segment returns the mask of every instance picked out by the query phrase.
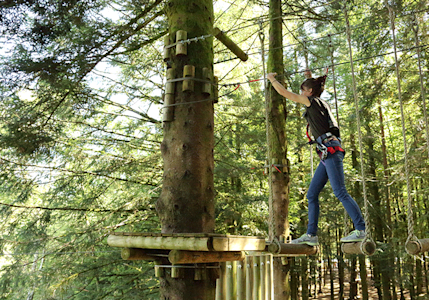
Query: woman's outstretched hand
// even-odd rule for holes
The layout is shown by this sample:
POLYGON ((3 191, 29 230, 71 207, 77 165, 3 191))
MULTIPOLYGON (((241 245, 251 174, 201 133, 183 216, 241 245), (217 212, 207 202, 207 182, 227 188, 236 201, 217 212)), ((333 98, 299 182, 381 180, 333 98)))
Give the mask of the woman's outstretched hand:
POLYGON ((276 75, 277 77, 277 73, 271 73, 267 74, 267 79, 271 81, 271 82, 276 80, 275 77, 276 75))

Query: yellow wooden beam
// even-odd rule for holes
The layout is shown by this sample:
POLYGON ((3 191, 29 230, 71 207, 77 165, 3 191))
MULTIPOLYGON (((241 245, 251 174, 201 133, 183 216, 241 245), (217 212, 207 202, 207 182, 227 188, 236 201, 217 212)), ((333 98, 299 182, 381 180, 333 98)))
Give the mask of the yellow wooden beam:
POLYGON ((107 242, 109 246, 116 247, 139 248, 144 249, 156 249, 177 250, 206 251, 210 250, 210 237, 166 237, 160 236, 156 237, 148 236, 125 236, 111 235, 107 238, 107 242))
POLYGON ((242 251, 216 252, 214 251, 209 252, 205 251, 195 251, 175 250, 171 250, 168 256, 169 261, 173 264, 186 264, 205 263, 209 263, 220 262, 244 260, 246 254, 242 251))

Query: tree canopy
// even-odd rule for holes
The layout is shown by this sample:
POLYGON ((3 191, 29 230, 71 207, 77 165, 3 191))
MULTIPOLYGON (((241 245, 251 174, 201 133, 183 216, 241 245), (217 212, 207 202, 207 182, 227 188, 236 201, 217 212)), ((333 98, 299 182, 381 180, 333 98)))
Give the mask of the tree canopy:
MULTIPOLYGON (((155 0, 22 1, 1 1, 0 8, 1 55, 0 60, 0 213, 1 255, 0 299, 21 299, 27 296, 36 299, 139 299, 158 299, 158 282, 154 275, 153 264, 122 261, 119 250, 106 245, 106 236, 112 231, 155 232, 160 230, 160 223, 154 207, 162 187, 163 172, 160 146, 162 139, 162 110, 166 68, 163 58, 163 38, 168 30, 164 7, 169 1, 155 0)), ((283 2, 284 73, 280 74, 290 89, 298 93, 307 61, 314 74, 322 75, 328 67, 328 79, 323 97, 337 111, 346 155, 345 166, 348 190, 363 208, 363 200, 360 173, 358 140, 344 9, 345 2, 351 25, 351 38, 361 122, 365 172, 368 184, 369 212, 372 228, 380 250, 371 262, 377 267, 386 256, 408 259, 402 245, 407 237, 407 195, 402 128, 389 11, 382 1, 306 1, 283 2)), ((264 168, 267 156, 261 47, 268 51, 268 1, 219 0, 214 3, 215 23, 249 55, 248 62, 241 62, 221 43, 214 40, 214 72, 219 78, 219 102, 215 104, 215 166, 216 232, 249 235, 268 235, 268 182, 264 168), (265 46, 259 43, 260 34, 265 35, 265 46)), ((408 151, 416 236, 429 237, 427 206, 428 159, 427 126, 424 103, 428 68, 428 26, 427 1, 399 0, 391 2, 395 15, 395 29, 408 151)), ((310 153, 306 144, 303 108, 291 102, 284 102, 288 113, 286 128, 290 169, 290 221, 293 237, 303 233, 306 219, 305 194, 311 178, 310 153)), ((321 235, 329 249, 336 249, 338 242, 337 232, 344 233, 343 208, 327 187, 321 195, 321 235)))

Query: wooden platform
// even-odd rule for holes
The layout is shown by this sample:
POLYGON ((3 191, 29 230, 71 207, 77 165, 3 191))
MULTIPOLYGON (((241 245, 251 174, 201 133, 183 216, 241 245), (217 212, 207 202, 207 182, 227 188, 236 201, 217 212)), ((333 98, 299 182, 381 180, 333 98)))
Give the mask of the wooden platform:
POLYGON ((265 237, 249 236, 240 236, 221 234, 197 233, 178 233, 174 234, 154 233, 136 233, 116 232, 110 234, 107 239, 108 245, 114 247, 131 248, 150 249, 173 250, 204 251, 265 251, 265 237))

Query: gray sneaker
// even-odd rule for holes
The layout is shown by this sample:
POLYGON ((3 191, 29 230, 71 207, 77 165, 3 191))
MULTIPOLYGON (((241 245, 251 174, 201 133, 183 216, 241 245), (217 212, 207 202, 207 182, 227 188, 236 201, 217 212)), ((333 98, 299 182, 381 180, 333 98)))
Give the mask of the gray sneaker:
POLYGON ((365 231, 363 230, 354 230, 346 237, 341 238, 340 241, 340 242, 344 243, 353 242, 359 242, 363 241, 366 235, 365 231))
POLYGON ((290 243, 293 244, 306 244, 310 246, 315 246, 319 245, 318 240, 318 236, 313 236, 309 235, 306 233, 307 234, 303 234, 300 238, 292 240, 290 243))

